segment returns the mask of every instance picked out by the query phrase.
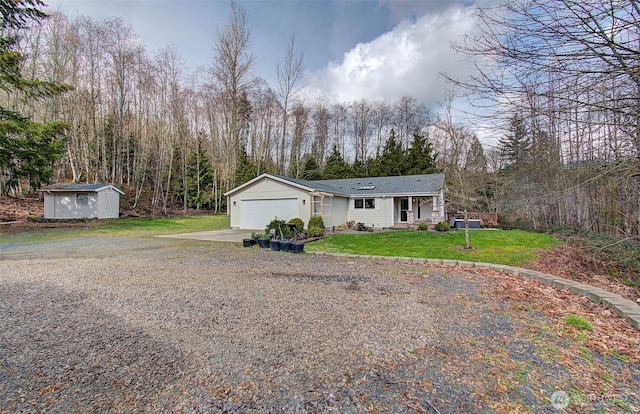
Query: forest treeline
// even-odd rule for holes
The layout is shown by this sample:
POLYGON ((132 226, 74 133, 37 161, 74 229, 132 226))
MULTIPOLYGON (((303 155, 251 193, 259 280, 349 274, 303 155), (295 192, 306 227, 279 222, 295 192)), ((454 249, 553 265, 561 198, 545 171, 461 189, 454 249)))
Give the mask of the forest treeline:
MULTIPOLYGON (((274 61, 274 84, 253 75, 254 56, 251 51, 251 35, 244 9, 232 1, 229 21, 212 33, 211 66, 190 71, 176 48, 147 51, 129 24, 120 18, 101 21, 50 12, 48 17, 29 15, 17 26, 3 18, 2 37, 16 40, 2 43, 3 62, 11 56, 22 79, 42 82, 41 93, 34 93, 17 84, 3 88, 0 98, 3 115, 13 114, 56 129, 41 137, 49 154, 39 161, 19 147, 24 132, 3 130, 0 142, 8 155, 0 159, 0 190, 5 194, 21 194, 46 181, 107 182, 123 188, 130 208, 145 212, 194 208, 225 211, 224 192, 265 171, 307 179, 445 172, 448 208, 497 212, 502 221, 544 231, 569 225, 600 233, 637 237, 640 217, 640 91, 638 8, 636 2, 597 1, 589 6, 566 0, 549 3, 535 0, 526 3, 507 2, 496 9, 479 10, 479 30, 455 46, 456 51, 478 61, 478 73, 469 79, 450 79, 456 90, 486 105, 481 113, 501 137, 496 147, 483 146, 472 127, 455 122, 451 96, 434 113, 412 96, 402 96, 392 102, 357 100, 341 103, 303 99, 304 58, 293 37, 274 61), (29 169, 51 174, 31 174, 29 169)), ((38 9, 43 6, 35 1, 20 2, 38 9)))

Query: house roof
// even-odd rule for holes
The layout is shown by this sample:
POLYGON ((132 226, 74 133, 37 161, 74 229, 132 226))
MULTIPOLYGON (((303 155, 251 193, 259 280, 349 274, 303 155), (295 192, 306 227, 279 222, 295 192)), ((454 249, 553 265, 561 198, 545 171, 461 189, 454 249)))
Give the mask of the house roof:
POLYGON ((114 186, 109 184, 96 183, 90 184, 68 183, 58 183, 52 185, 46 186, 38 190, 44 192, 98 192, 110 188, 114 190, 123 195, 125 194, 121 190, 114 186))
POLYGON ((428 174, 426 175, 415 175, 399 176, 356 178, 313 181, 319 185, 325 185, 334 188, 338 191, 353 196, 382 195, 436 194, 444 187, 444 174, 428 174))
POLYGON ((405 176, 359 178, 324 180, 306 180, 265 173, 225 193, 227 196, 265 177, 269 177, 278 181, 309 191, 316 191, 348 197, 394 195, 429 195, 438 193, 444 187, 444 174, 413 175, 405 176))

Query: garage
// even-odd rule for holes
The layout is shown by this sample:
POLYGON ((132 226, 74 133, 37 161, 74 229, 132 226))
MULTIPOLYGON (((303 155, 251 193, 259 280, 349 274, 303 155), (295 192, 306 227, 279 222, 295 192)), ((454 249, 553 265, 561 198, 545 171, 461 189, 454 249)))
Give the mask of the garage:
POLYGON ((297 198, 288 198, 286 199, 243 200, 240 201, 240 228, 245 229, 264 229, 270 221, 277 217, 280 219, 287 220, 298 216, 298 202, 297 198))

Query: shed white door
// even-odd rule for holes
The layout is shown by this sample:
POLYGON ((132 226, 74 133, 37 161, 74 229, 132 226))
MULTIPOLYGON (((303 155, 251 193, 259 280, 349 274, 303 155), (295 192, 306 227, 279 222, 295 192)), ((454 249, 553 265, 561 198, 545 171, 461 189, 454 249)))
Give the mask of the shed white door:
POLYGON ((298 200, 294 198, 292 199, 247 200, 241 200, 240 205, 240 229, 264 229, 268 224, 272 220, 276 217, 285 221, 298 216, 298 200))

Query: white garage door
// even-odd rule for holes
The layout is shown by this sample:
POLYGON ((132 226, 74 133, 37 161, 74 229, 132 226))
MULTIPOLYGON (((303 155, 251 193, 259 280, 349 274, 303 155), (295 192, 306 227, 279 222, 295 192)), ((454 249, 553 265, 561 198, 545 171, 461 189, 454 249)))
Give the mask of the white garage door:
POLYGON ((294 198, 292 199, 249 200, 241 200, 240 205, 240 229, 264 229, 270 221, 276 217, 285 221, 298 216, 298 200, 294 198))

